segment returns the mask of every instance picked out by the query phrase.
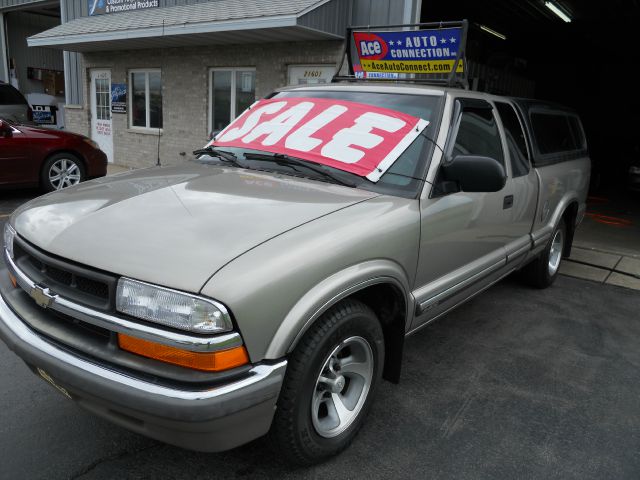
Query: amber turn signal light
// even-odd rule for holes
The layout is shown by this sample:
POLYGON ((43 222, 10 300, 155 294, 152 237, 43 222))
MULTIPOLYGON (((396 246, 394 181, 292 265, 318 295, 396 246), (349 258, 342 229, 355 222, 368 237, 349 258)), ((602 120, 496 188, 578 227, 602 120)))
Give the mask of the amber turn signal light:
POLYGON ((197 370, 212 372, 218 372, 234 368, 249 363, 249 358, 245 347, 241 346, 221 351, 200 353, 188 351, 129 336, 124 334, 118 334, 118 340, 120 349, 149 358, 197 370))

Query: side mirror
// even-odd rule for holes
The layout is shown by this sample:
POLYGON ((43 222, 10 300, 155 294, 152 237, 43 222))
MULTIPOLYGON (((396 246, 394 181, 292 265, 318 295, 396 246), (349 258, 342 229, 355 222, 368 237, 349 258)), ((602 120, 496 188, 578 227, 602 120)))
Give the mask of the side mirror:
POLYGON ((10 137, 13 135, 13 131, 10 125, 6 122, 2 120, 0 120, 0 137, 10 137))
POLYGON ((209 139, 210 141, 214 139, 222 130, 212 130, 209 135, 209 139))
POLYGON ((506 174, 503 165, 495 159, 489 157, 470 155, 458 155, 449 162, 442 166, 445 180, 457 182, 461 190, 467 192, 496 192, 501 190, 505 186, 506 180, 506 174))

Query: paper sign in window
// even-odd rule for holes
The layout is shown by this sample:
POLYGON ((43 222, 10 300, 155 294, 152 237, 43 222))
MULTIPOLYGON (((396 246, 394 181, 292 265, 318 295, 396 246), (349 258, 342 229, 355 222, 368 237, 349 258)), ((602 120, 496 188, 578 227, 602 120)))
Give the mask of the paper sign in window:
POLYGON ((238 147, 288 155, 356 174, 376 183, 427 126, 428 121, 397 111, 354 102, 330 99, 308 98, 276 98, 258 101, 217 135, 213 145, 218 148, 229 147, 238 147))

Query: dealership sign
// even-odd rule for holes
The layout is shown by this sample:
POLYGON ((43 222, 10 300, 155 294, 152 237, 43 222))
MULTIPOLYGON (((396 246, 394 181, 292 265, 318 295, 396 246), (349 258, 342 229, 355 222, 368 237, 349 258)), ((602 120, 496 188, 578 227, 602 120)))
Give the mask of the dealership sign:
POLYGON ((211 144, 215 147, 237 147, 283 154, 322 164, 365 177, 376 183, 428 125, 427 121, 398 111, 342 100, 312 98, 275 98, 256 102, 240 116, 219 133, 211 144))
POLYGON ((125 113, 127 112, 126 108, 127 104, 126 103, 127 87, 126 83, 111 83, 111 109, 112 113, 125 113))
MULTIPOLYGON (((462 46, 462 27, 424 30, 386 32, 381 31, 353 32, 353 38, 361 68, 365 72, 384 72, 430 74, 437 74, 450 73, 453 68, 455 61, 462 46)), ((461 59, 455 71, 461 74, 463 67, 461 59)))
POLYGON ((88 0, 89 15, 96 15, 113 13, 138 10, 150 8, 154 8, 159 6, 159 0, 88 0))

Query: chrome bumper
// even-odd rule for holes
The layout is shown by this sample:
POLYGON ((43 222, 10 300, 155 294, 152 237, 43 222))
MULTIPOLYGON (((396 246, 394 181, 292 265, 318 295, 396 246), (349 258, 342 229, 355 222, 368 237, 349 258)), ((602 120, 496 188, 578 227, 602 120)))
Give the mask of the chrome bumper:
POLYGON ((9 332, 14 335, 16 339, 25 343, 71 368, 77 368, 108 381, 112 382, 150 394, 171 398, 185 400, 205 400, 225 395, 232 392, 237 391, 275 376, 281 376, 286 366, 286 360, 272 365, 256 365, 251 370, 248 378, 226 385, 203 391, 186 391, 169 388, 124 375, 81 359, 44 340, 23 323, 14 313, 0 295, 0 318, 9 332))
POLYGON ((202 390, 186 390, 159 385, 123 374, 79 357, 47 341, 23 323, 0 295, 0 338, 33 369, 47 374, 48 380, 64 390, 83 407, 129 429, 162 441, 190 449, 204 451, 221 451, 245 443, 266 433, 270 426, 287 364, 284 360, 276 363, 255 365, 244 378, 230 383, 202 390))
MULTIPOLYGON (((286 360, 255 365, 240 378, 207 388, 196 385, 174 387, 155 383, 129 374, 75 353, 39 334, 20 318, 6 301, 0 288, 0 338, 34 371, 85 408, 115 423, 147 436, 185 448, 202 451, 221 451, 243 444, 265 434, 269 430, 287 365, 286 360)), ((177 334, 101 313, 54 295, 48 308, 70 315, 80 320, 118 332, 131 333, 137 336, 185 348, 191 339, 191 335, 177 334)), ((236 332, 226 335, 202 338, 202 342, 195 345, 197 351, 210 351, 231 346, 242 339, 236 332)), ((21 289, 30 294, 35 285, 4 252, 5 260, 10 272, 14 275, 21 289)))

